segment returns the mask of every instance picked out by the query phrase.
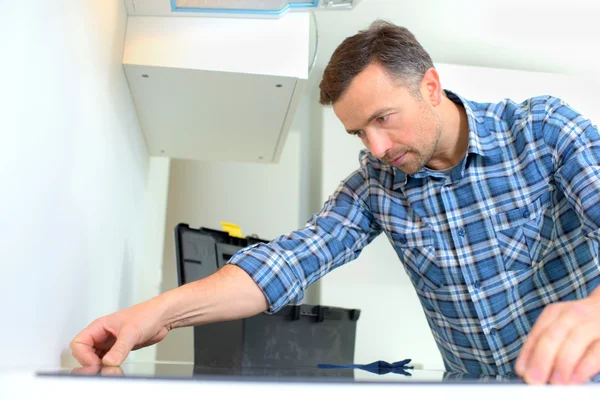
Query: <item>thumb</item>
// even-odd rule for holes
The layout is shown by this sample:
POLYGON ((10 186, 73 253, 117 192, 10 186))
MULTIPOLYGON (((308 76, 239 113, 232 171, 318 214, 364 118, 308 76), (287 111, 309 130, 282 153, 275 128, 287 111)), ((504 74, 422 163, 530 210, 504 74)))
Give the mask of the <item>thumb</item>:
POLYGON ((115 343, 107 354, 103 357, 102 361, 105 366, 120 366, 124 361, 127 357, 132 348, 138 343, 137 335, 134 331, 130 330, 124 330, 120 332, 118 337, 115 343))

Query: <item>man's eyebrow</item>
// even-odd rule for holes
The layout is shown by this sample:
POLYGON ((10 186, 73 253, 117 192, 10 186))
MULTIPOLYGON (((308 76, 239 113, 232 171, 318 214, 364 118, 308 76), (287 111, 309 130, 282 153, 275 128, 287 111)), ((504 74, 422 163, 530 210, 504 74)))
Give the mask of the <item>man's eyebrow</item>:
MULTIPOLYGON (((387 112, 396 109, 392 107, 388 107, 386 108, 380 109, 374 112, 368 120, 366 124, 368 124, 374 119, 383 114, 387 112)), ((347 133, 351 134, 359 130, 360 129, 349 129, 351 130, 347 130, 347 133)))

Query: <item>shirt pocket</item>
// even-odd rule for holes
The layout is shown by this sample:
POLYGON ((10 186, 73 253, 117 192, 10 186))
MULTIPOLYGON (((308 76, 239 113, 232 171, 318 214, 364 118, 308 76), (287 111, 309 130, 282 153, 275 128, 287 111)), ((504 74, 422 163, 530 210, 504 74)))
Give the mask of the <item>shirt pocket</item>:
POLYGON ((390 232, 392 243, 399 257, 403 263, 405 269, 417 291, 429 292, 438 289, 444 285, 442 272, 437 263, 435 251, 435 237, 431 228, 419 229, 390 232))
POLYGON ((552 192, 547 192, 522 207, 506 211, 492 216, 492 221, 506 270, 521 270, 533 267, 542 260, 553 241, 554 229, 554 222, 548 212, 550 207, 552 192))

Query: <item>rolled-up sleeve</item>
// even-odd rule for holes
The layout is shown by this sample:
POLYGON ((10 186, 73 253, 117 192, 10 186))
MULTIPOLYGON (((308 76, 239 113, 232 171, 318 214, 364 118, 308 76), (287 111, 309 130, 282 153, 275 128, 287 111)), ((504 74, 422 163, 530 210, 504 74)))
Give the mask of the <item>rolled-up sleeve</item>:
POLYGON ((367 177, 364 169, 359 169, 340 184, 335 192, 324 205, 321 211, 310 218, 304 228, 279 237, 268 243, 259 243, 243 249, 236 253, 228 262, 240 267, 250 275, 265 294, 269 303, 268 312, 272 313, 289 304, 300 304, 304 297, 305 289, 332 270, 358 257, 364 247, 380 234, 381 230, 367 206, 366 197, 368 193, 367 177))

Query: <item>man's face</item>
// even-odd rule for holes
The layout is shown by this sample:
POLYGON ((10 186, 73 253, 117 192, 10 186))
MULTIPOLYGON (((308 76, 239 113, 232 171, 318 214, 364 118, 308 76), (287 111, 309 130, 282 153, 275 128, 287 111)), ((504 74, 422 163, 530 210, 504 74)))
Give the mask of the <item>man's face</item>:
POLYGON ((416 96, 387 74, 383 68, 374 62, 354 78, 345 93, 333 105, 333 110, 349 133, 358 137, 374 156, 386 163, 395 167, 408 174, 412 174, 418 171, 429 162, 437 148, 441 134, 442 126, 440 117, 430 102, 426 88, 420 88, 421 96, 416 96))

